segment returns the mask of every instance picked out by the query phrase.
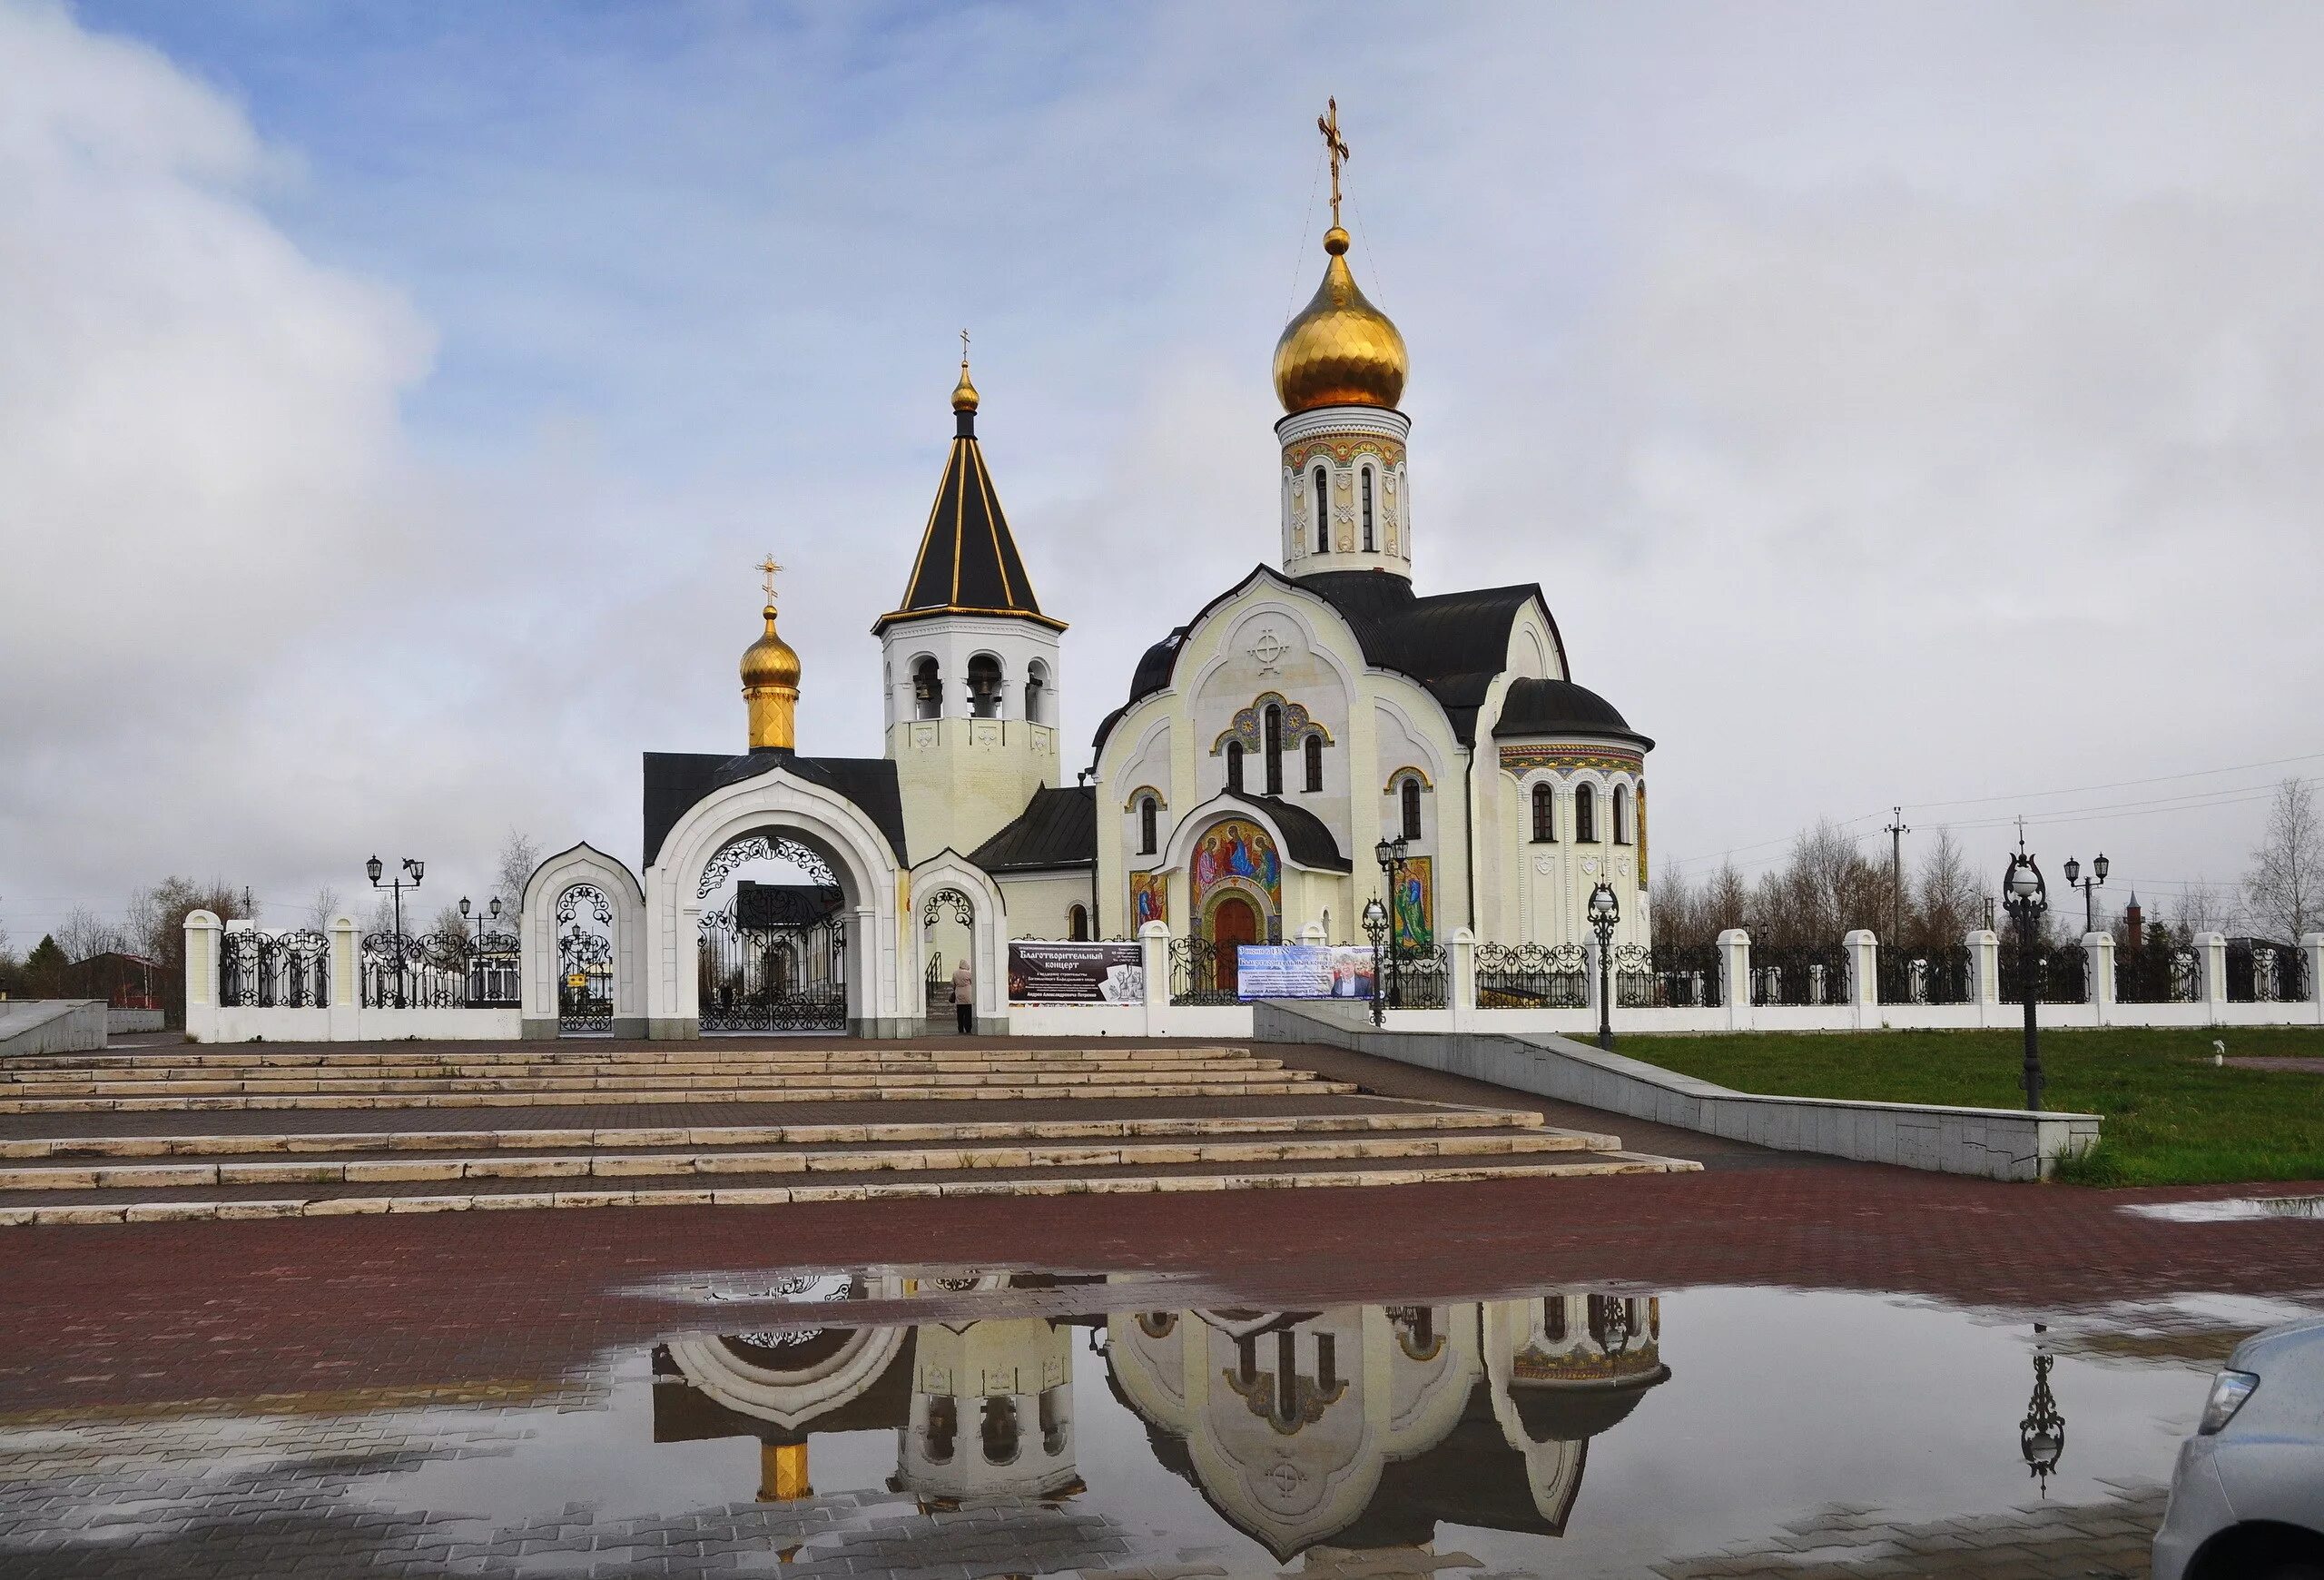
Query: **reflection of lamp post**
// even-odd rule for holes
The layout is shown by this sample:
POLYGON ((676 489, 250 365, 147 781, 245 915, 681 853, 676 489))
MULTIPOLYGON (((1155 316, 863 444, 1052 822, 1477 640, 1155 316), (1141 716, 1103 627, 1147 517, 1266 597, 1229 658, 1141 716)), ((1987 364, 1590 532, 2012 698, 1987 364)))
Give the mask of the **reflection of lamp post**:
POLYGON ((2094 888, 2102 885, 2106 879, 2110 864, 2107 857, 2102 852, 2092 864, 2092 876, 2086 880, 2079 880, 2080 864, 2077 859, 2070 857, 2063 866, 2063 873, 2070 888, 2078 888, 2083 893, 2085 900, 2085 933, 2094 931, 2094 888))
POLYGON ((2024 1042, 2023 1078, 2028 1111, 2040 1111, 2044 1081, 2039 1052, 2036 1006, 2039 993, 2036 939, 2041 918, 2046 911, 2046 886, 2034 858, 2024 851, 2022 834, 2018 851, 2011 856, 2003 884, 2004 906, 2018 931, 2024 1042))
POLYGON ((2048 1380, 2054 1362, 2046 1347, 2037 1337, 2046 1332, 2046 1325, 2035 1324, 2037 1341, 2034 1361, 2035 1380, 2027 1412, 2019 1424, 2021 1453, 2032 1474, 2040 1479, 2045 1496, 2047 1479, 2060 1463, 2065 1443, 2065 1423, 2048 1380))
POLYGON ((1375 844, 1375 858, 1384 874, 1384 891, 1388 907, 1388 984, 1397 1004, 1401 1008, 1401 945, 1393 920, 1400 871, 1407 861, 1408 841, 1402 834, 1391 839, 1384 838, 1375 844))
POLYGON ((424 862, 406 857, 401 866, 409 878, 399 877, 385 886, 380 881, 384 867, 380 860, 376 854, 366 862, 367 875, 373 888, 389 887, 393 893, 395 944, 397 958, 397 1008, 405 1007, 405 953, 400 909, 400 895, 404 888, 419 886, 424 872, 424 862))
POLYGON ((1374 953, 1373 1013, 1376 1028, 1384 1024, 1384 1004, 1381 962, 1382 944, 1388 929, 1387 912, 1376 895, 1367 902, 1362 916, 1362 926, 1371 941, 1374 953))
POLYGON ((1610 961, 1611 940, 1620 920, 1619 903, 1612 888, 1601 879, 1595 887, 1588 902, 1587 916, 1599 940, 1599 996, 1600 1011, 1600 1048, 1610 1051, 1615 1046, 1610 1022, 1610 961))

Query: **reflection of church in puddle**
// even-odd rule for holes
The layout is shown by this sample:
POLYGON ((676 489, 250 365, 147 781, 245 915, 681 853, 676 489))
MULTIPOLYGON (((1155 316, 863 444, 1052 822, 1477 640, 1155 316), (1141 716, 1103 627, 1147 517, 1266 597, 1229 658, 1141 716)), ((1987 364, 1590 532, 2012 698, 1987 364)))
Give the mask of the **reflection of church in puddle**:
MULTIPOLYGON (((655 1354, 655 1430, 657 1441, 754 1436, 763 1443, 763 1499, 812 1498, 810 1444, 816 1434, 893 1428, 898 1450, 890 1486, 924 1513, 1029 1500, 1063 1501, 1088 1491, 1078 1466, 1072 1369, 1075 1328, 1100 1328, 1109 1391, 1135 1415, 1156 1460, 1200 1491, 1217 1514, 1283 1560, 1313 1548, 1427 1551, 1441 1526, 1561 1536, 1581 1486, 1590 1438, 1619 1424, 1669 1372, 1659 1360, 1657 1300, 1563 1291, 1532 1298, 1427 1307, 1347 1306, 1302 1312, 1216 1309, 773 1331, 675 1340, 655 1354)), ((862 1278, 830 1292, 877 1299, 914 1294, 908 1279, 862 1278)))

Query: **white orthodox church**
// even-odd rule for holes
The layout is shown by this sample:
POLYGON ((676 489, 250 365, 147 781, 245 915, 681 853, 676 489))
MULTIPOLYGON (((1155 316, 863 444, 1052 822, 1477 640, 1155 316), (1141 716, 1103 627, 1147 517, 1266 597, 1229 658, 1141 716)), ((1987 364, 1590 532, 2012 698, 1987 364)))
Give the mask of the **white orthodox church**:
POLYGON ((867 760, 803 755, 793 733, 801 661, 778 634, 771 578, 763 634, 742 661, 749 748, 739 755, 645 755, 642 879, 586 844, 549 860, 527 886, 526 955, 547 963, 527 996, 527 1034, 553 1035, 574 983, 616 1032, 665 1037, 844 1024, 868 1036, 912 1033, 960 958, 971 963, 980 1023, 1002 1022, 1009 939, 1128 937, 1151 921, 1212 943, 1230 972, 1234 945, 1303 936, 1356 943, 1366 902, 1383 898, 1404 949, 1428 949, 1460 927, 1492 943, 1580 943, 1588 897, 1601 882, 1617 894, 1622 943, 1649 943, 1643 763, 1650 744, 1601 696, 1579 685, 1539 584, 1422 594, 1413 582, 1428 528, 1412 497, 1403 337, 1355 284, 1339 218, 1338 139, 1330 125, 1334 207, 1322 285, 1276 343, 1273 379, 1282 404, 1275 551, 1147 649, 1096 737, 1093 782, 1068 786, 1059 733, 1064 622, 1041 608, 987 465, 966 356, 951 400, 957 430, 901 599, 872 626, 883 648, 885 754, 867 760), (1392 886, 1376 848, 1401 840, 1392 886), (559 957, 597 937, 593 961, 559 957))

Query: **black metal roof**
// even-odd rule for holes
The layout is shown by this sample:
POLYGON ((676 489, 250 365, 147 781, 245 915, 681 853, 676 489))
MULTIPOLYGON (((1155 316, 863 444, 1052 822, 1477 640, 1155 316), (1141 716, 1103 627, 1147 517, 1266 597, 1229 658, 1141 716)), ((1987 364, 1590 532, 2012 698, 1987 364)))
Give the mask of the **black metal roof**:
POLYGON ((1313 812, 1284 798, 1228 788, 1224 793, 1226 796, 1263 809, 1273 818, 1285 838, 1288 856, 1305 867, 1347 872, 1354 870, 1351 858, 1342 854, 1329 826, 1313 812))
POLYGON ((1042 614, 983 459, 974 430, 974 413, 963 411, 957 414, 957 432, 901 604, 874 623, 874 635, 901 620, 941 614, 970 613, 1019 616, 1062 631, 1066 623, 1042 614))
POLYGON ((990 874, 1094 865, 1097 858, 1096 798, 1093 787, 1039 787, 1022 812, 970 854, 969 861, 990 874))
POLYGON ((887 839, 900 865, 909 861, 900 790, 894 763, 885 758, 803 757, 783 748, 767 748, 735 756, 709 754, 647 753, 644 755, 644 863, 654 866, 664 839, 685 812, 715 790, 779 767, 793 776, 832 791, 862 810, 887 839))
POLYGON ((1632 729, 1616 708, 1598 694, 1569 681, 1541 678, 1521 678, 1511 683, 1492 732, 1497 737, 1568 732, 1621 736, 1651 750, 1653 742, 1632 729))
POLYGON ((1347 622, 1369 665, 1408 676, 1422 684, 1444 709, 1461 743, 1473 743, 1476 716, 1492 682, 1505 666, 1510 631, 1519 611, 1529 601, 1539 603, 1563 667, 1563 644, 1537 583, 1419 597, 1406 578, 1382 571, 1342 571, 1284 578, 1264 565, 1206 606, 1200 615, 1145 651, 1134 672, 1128 702, 1101 723, 1095 743, 1099 748, 1127 707, 1167 686, 1187 633, 1210 609, 1262 575, 1322 597, 1347 622))

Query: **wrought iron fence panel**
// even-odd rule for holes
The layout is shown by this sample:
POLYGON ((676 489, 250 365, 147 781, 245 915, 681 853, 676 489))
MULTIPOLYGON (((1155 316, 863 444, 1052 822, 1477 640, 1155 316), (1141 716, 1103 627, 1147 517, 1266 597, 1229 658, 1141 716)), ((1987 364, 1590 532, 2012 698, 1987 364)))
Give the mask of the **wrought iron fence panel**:
POLYGON ((1780 947, 1753 946, 1750 956, 1753 1004, 1796 1007, 1841 1005, 1850 1002, 1848 949, 1839 944, 1780 947))
MULTIPOLYGON (((614 1005, 615 953, 611 937, 576 923, 568 926, 558 937, 558 1027, 561 1036, 611 1034, 614 1005)), ((559 915, 569 923, 573 921, 561 904, 559 915)))
MULTIPOLYGON (((2047 1003, 2079 1003, 2087 1002, 2088 962, 2086 952, 2078 943, 2037 949, 2034 958, 2036 1002, 2047 1003)), ((1999 946, 1999 999, 2004 1003, 2022 1003, 2024 999, 2024 963, 2020 951, 2004 936, 1999 946)))
POLYGON ((843 1030, 847 1022, 844 933, 836 914, 804 925, 743 926, 731 908, 708 914, 702 918, 698 951, 698 1022, 703 1032, 843 1030))
POLYGON ((220 1004, 228 1007, 329 1007, 330 939, 320 931, 303 930, 271 934, 250 928, 223 934, 220 958, 220 1004))
POLYGON ((1201 937, 1175 937, 1170 941, 1171 1001, 1174 1004, 1234 1004, 1241 1002, 1237 991, 1236 944, 1220 946, 1201 937))
POLYGON ((1722 1004, 1718 945, 1713 944, 1617 945, 1609 953, 1613 983, 1613 1003, 1618 1008, 1717 1008, 1722 1004))
POLYGON ((1481 1008, 1588 1008, 1590 1002, 1587 953, 1579 943, 1479 943, 1474 953, 1477 1001, 1481 1008))
POLYGON ((2228 1001, 2240 1002, 2307 1002, 2310 993, 2305 952, 2294 946, 2258 938, 2234 937, 2225 941, 2225 989, 2228 1001))
POLYGON ((2184 945, 2161 944, 2117 952, 2115 994, 2118 1002, 2132 1003, 2193 1002, 2198 999, 2201 983, 2196 951, 2184 945))
POLYGON ((1402 951, 1392 964, 1383 958, 1389 970, 1388 1007, 1402 1009, 1443 1009, 1450 1006, 1450 972, 1444 946, 1431 949, 1402 951))
MULTIPOLYGON (((441 933, 414 936, 379 932, 362 939, 360 962, 361 1002, 366 1008, 473 1008, 471 973, 478 947, 463 934, 441 933)), ((507 970, 512 986, 515 974, 512 964, 507 970)))
POLYGON ((520 940, 516 933, 487 932, 476 938, 468 956, 468 1004, 478 1008, 516 1008, 521 1002, 520 940))
POLYGON ((1882 945, 1877 955, 1877 990, 1881 1004, 1963 1004, 1973 1001, 1971 952, 1965 944, 1930 949, 1909 950, 1882 945))

